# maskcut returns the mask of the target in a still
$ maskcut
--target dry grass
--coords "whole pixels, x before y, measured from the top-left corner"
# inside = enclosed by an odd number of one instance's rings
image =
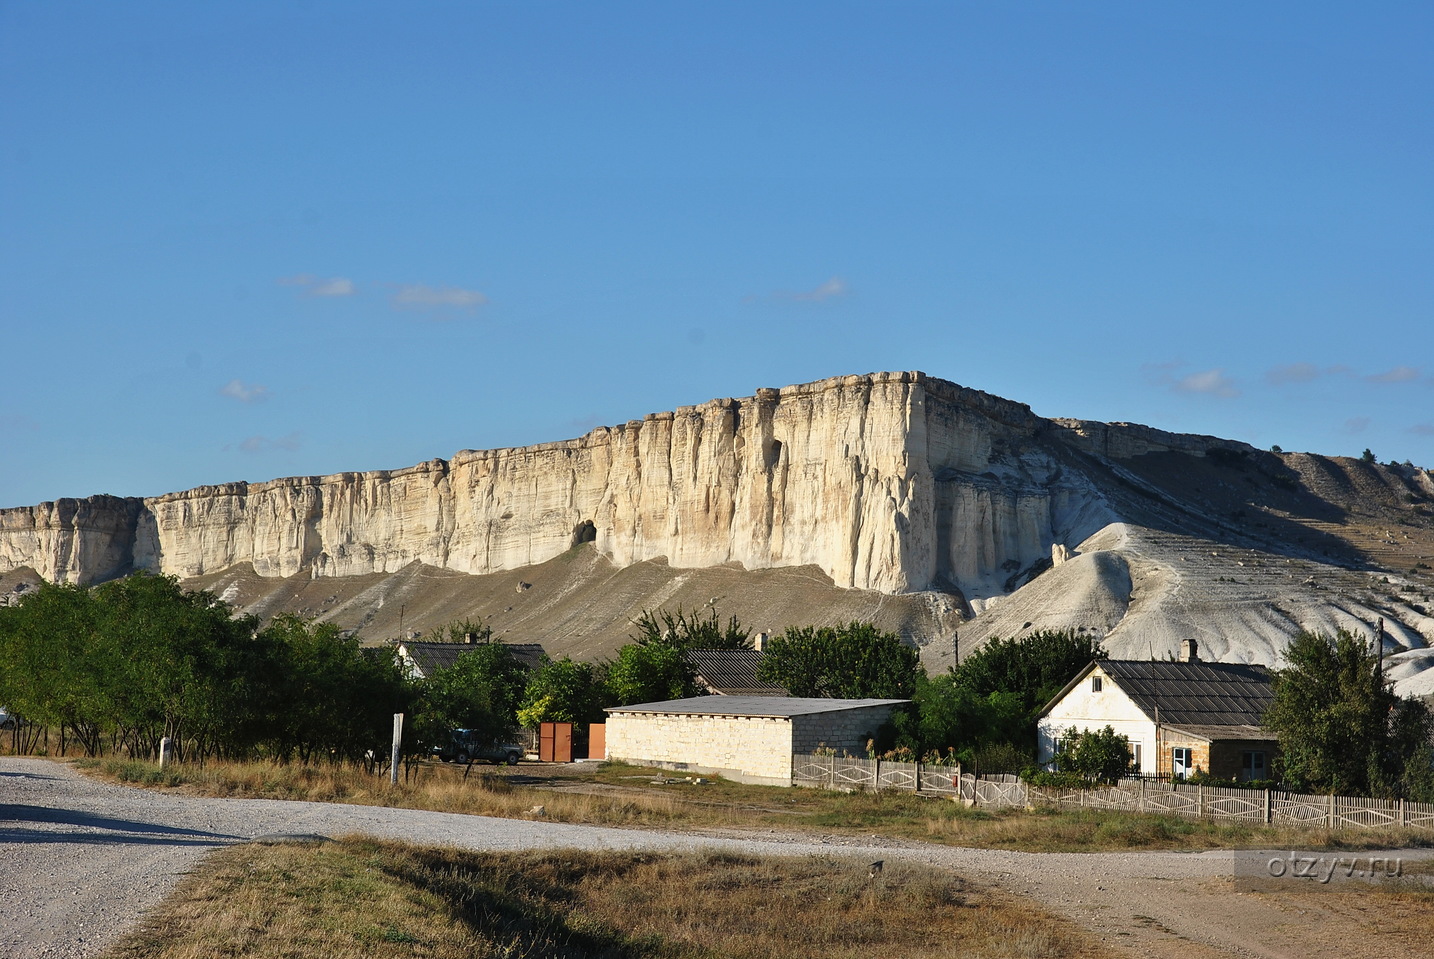
[[[136,933],[109,954],[110,959],[186,959],[240,954],[258,959],[393,957],[732,957],[746,959],[772,957],[969,956],[1017,959],[1103,955],[1091,938],[1066,921],[934,869],[894,863],[873,881],[865,863],[831,858],[756,858],[723,854],[689,855],[566,852],[483,854],[351,838],[329,844],[232,847],[214,856]]]
[[[423,764],[397,785],[347,766],[308,767],[267,763],[173,766],[161,773],[154,765],[122,760],[80,761],[81,767],[112,779],[205,795],[343,802],[519,818],[541,804],[550,820],[573,823],[671,829],[778,829],[786,832],[882,836],[969,847],[1058,852],[1240,848],[1294,848],[1348,850],[1434,846],[1434,832],[1419,829],[1329,831],[1321,828],[1257,825],[1100,810],[969,809],[957,803],[895,791],[846,793],[794,788],[751,786],[717,780],[699,786],[669,773],[616,764],[548,776],[545,767],[476,767],[465,781],[459,767]]]

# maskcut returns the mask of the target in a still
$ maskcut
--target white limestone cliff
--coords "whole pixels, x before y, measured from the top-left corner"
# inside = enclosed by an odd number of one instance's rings
[[[1055,457],[1031,441],[1052,426],[1024,406],[914,372],[836,378],[655,414],[570,441],[491,451],[466,451],[410,468],[204,487],[142,500],[97,497],[0,512],[0,570],[29,565],[47,579],[92,583],[137,568],[191,577],[249,562],[260,575],[343,576],[397,570],[415,561],[469,574],[540,564],[588,538],[618,566],[661,557],[682,568],[736,563],[751,569],[816,564],[839,586],[899,593],[936,587],[960,589],[969,599],[1001,593],[1013,575],[1051,557],[1054,545],[1074,546],[1109,519],[1094,488],[1063,473]]]

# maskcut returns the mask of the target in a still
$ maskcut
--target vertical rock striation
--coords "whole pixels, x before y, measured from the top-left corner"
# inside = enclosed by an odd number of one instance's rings
[[[660,413],[563,442],[488,451],[467,451],[405,469],[210,486],[141,500],[99,497],[0,511],[0,569],[29,566],[52,581],[93,582],[142,568],[189,578],[247,562],[262,576],[288,576],[307,569],[316,577],[395,571],[414,562],[475,574],[540,564],[587,538],[619,566],[661,557],[682,568],[734,563],[753,568],[817,564],[839,585],[896,593],[941,587],[976,597],[1004,591],[1012,577],[1049,558],[1054,544],[1073,546],[1109,518],[1095,489],[1059,463],[1067,432],[1085,444],[1092,424],[1052,424],[1018,404],[913,372],[841,377]]]

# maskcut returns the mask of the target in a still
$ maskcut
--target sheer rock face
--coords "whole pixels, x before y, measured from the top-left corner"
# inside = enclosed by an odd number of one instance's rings
[[[306,569],[316,577],[395,571],[415,561],[461,572],[484,573],[542,563],[587,538],[619,567],[662,556],[678,568],[737,563],[749,569],[816,564],[838,585],[896,593],[940,587],[976,598],[1008,591],[1012,578],[1048,559],[1055,544],[1072,547],[1112,519],[1099,491],[1079,472],[1061,464],[1074,451],[1120,453],[1198,444],[1200,440],[1144,429],[1130,440],[1111,439],[1122,430],[1102,424],[1042,420],[1024,406],[915,372],[841,377],[660,413],[564,442],[489,451],[466,451],[406,469],[209,486],[142,500],[95,497],[0,512],[0,569],[28,565],[49,579],[85,583],[142,568],[192,578],[249,561],[262,576],[287,576]]]

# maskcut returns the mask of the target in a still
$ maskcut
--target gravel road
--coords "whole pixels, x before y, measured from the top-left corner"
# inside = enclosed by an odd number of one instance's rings
[[[1030,854],[824,837],[817,839],[770,833],[737,837],[628,830],[344,804],[180,797],[93,781],[62,764],[38,759],[0,758],[0,957],[95,957],[131,926],[142,911],[164,899],[184,873],[212,849],[268,836],[315,834],[333,836],[356,833],[479,850],[554,848],[681,850],[720,848],[755,854],[834,855],[924,863],[953,870],[1035,898],[1091,928],[1117,952],[1138,955],[1286,955],[1283,951],[1263,951],[1243,927],[1227,889],[1234,861],[1231,853]],[[1198,926],[1182,932],[1181,923],[1204,912]],[[1249,923],[1268,922],[1269,916],[1250,915]]]

